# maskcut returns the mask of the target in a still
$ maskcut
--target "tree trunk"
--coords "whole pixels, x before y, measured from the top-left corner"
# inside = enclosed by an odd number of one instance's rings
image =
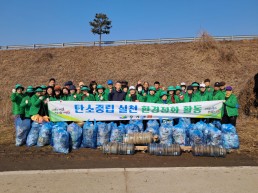
[[[101,33],[99,36],[99,47],[101,47]]]

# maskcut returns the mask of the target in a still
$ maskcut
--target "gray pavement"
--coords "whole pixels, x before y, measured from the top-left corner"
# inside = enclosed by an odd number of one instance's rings
[[[258,167],[174,167],[172,168],[125,168],[103,169],[90,169],[68,170],[55,170],[33,171],[22,171],[0,172],[0,193],[10,192],[29,193],[56,193],[60,192],[65,193],[83,193],[88,192],[93,193],[97,192],[102,193],[116,192],[141,193],[169,193],[171,192],[198,193],[202,192],[207,193],[233,193],[258,193]]]

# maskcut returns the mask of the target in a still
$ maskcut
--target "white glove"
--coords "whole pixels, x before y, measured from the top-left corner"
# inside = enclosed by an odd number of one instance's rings
[[[28,100],[26,100],[25,103],[28,104]]]
[[[103,100],[103,96],[100,96],[100,100],[102,101]]]
[[[43,96],[40,96],[39,99],[42,100],[43,100]]]
[[[16,89],[12,89],[12,93],[16,93]]]

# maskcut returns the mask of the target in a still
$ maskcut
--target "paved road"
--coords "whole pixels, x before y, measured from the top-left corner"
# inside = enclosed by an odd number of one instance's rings
[[[148,193],[166,193],[171,192],[198,193],[202,192],[223,193],[258,193],[258,167],[179,167],[174,167],[172,168],[148,168],[94,169],[66,170],[23,171],[0,172],[0,193],[10,192],[29,193],[43,192],[54,193],[60,192],[65,193],[83,193],[88,192],[93,193],[97,192],[102,193],[117,192],[121,193],[125,192]]]

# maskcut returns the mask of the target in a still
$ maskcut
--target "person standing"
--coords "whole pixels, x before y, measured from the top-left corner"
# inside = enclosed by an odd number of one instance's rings
[[[25,96],[23,98],[21,102],[20,106],[22,113],[25,116],[22,118],[26,119],[30,119],[31,118],[30,113],[31,102],[31,98],[34,94],[34,90],[32,86],[28,86],[26,90]]]
[[[168,99],[167,92],[166,91],[162,91],[160,94],[160,98],[157,102],[157,103],[162,104],[172,104],[172,102]]]
[[[95,101],[94,95],[90,94],[90,92],[89,94],[90,90],[87,86],[83,86],[81,89],[83,96],[82,94],[81,100],[84,101]]]
[[[97,92],[95,96],[95,100],[98,101],[108,101],[108,94],[104,91],[106,90],[104,86],[101,85],[97,85]]]
[[[11,97],[12,105],[12,113],[14,116],[16,122],[16,119],[20,117],[22,113],[21,110],[20,105],[24,96],[23,91],[24,91],[24,87],[20,84],[16,84],[15,87],[15,89],[12,89],[12,93],[10,99]]]
[[[214,87],[214,91],[212,95],[212,100],[225,100],[225,96],[220,89],[220,83],[219,82],[215,82]]]
[[[150,86],[149,89],[149,93],[145,98],[145,102],[153,103],[157,103],[157,102],[159,99],[156,94],[156,88],[154,86]]]
[[[215,89],[210,86],[210,79],[205,79],[204,82],[206,90],[206,92],[211,93],[209,94],[213,93],[214,90]]]
[[[122,88],[122,86],[120,82],[116,82],[115,86],[115,90],[113,90],[109,93],[108,98],[109,101],[125,101],[126,97],[126,94],[128,93],[123,92],[121,88]]]
[[[204,83],[201,83],[200,86],[199,90],[201,91],[195,94],[195,101],[198,102],[205,101],[209,101],[211,100],[211,96],[209,92],[206,91],[206,87]]]
[[[44,96],[42,96],[43,90],[41,87],[37,87],[35,91],[35,93],[31,98],[31,104],[29,112],[30,117],[31,116],[39,114],[43,116],[45,115],[43,112],[43,114],[39,112],[42,112],[43,105],[44,101],[42,100],[44,100]]]
[[[174,86],[169,86],[167,90],[168,90],[168,100],[171,101],[172,104],[179,103],[180,103],[180,99],[179,98],[175,93],[176,90]]]
[[[223,80],[221,83],[220,81],[220,89],[224,95],[226,93],[226,89],[225,88],[226,84]]]
[[[239,105],[238,100],[235,94],[232,93],[233,88],[230,86],[228,86],[225,88],[226,92],[224,105],[224,109],[222,119],[222,124],[231,124],[235,126],[236,126],[236,122],[238,115],[238,111]]]
[[[160,87],[160,82],[156,81],[154,82],[154,86],[156,90],[156,96],[159,98],[162,91],[163,91]]]

